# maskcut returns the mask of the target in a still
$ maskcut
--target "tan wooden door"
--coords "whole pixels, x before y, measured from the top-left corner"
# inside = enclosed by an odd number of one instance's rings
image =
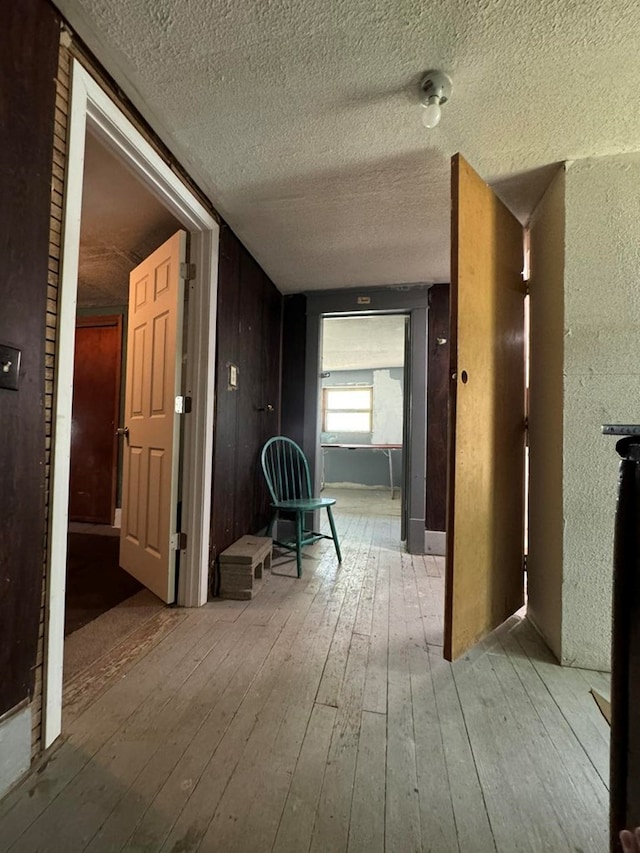
[[[452,159],[452,247],[449,450],[445,608],[445,658],[454,660],[523,605],[524,482],[525,408],[523,237],[521,225],[459,154]]]
[[[175,569],[176,551],[172,548],[171,537],[177,530],[179,443],[179,416],[175,412],[175,397],[180,393],[182,366],[182,342],[184,287],[180,266],[186,259],[186,232],[179,231],[131,272],[130,279],[126,367],[124,460],[122,498],[122,524],[120,542],[120,565],[167,603],[175,599]]]

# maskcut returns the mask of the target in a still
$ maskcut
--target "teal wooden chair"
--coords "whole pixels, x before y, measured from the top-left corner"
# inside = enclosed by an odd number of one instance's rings
[[[268,537],[272,535],[273,526],[280,513],[295,515],[295,540],[285,541],[274,540],[274,543],[282,548],[296,552],[297,574],[300,578],[302,567],[302,548],[321,539],[333,539],[338,561],[342,562],[341,553],[331,507],[336,503],[334,498],[313,498],[311,491],[311,482],[308,464],[302,449],[291,439],[281,436],[277,436],[267,441],[262,450],[261,461],[263,471],[272,500],[271,506],[274,511],[267,532]],[[326,507],[332,536],[304,529],[305,514]]]

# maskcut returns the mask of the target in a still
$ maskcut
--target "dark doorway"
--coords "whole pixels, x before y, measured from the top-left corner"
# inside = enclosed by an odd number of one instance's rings
[[[103,524],[113,524],[116,501],[117,471],[117,442],[116,431],[119,421],[121,374],[122,330],[122,315],[79,317],[76,324],[73,405],[71,445],[69,511],[70,520]]]
[[[67,582],[65,600],[65,636],[74,632],[133,595],[143,589],[142,584],[118,566],[119,536],[71,532],[68,537]]]

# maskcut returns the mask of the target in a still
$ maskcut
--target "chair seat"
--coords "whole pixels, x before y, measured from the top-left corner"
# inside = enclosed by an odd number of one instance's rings
[[[335,505],[336,500],[332,498],[310,498],[306,499],[302,499],[288,500],[272,503],[271,506],[276,509],[293,512],[300,511],[311,511]]]

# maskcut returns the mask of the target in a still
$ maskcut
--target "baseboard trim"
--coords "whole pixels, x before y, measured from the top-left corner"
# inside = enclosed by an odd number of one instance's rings
[[[0,718],[0,798],[6,794],[30,769],[31,759],[31,708],[29,704],[21,703],[17,708],[12,709]]]
[[[425,530],[425,553],[437,556],[446,556],[446,533],[443,531],[439,531]]]
[[[407,540],[406,545],[408,553],[419,555],[425,554],[424,518],[409,518],[407,528]]]

